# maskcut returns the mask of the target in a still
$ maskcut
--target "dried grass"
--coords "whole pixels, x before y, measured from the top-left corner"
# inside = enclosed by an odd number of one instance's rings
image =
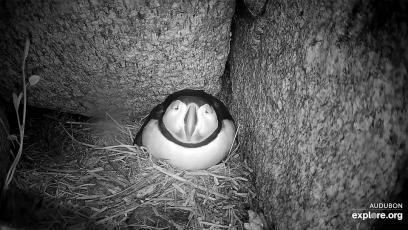
[[[235,151],[231,151],[226,161],[212,167],[207,170],[187,171],[175,168],[165,162],[155,160],[144,150],[128,144],[132,142],[138,125],[123,125],[109,117],[103,122],[91,122],[65,121],[48,117],[53,121],[51,126],[52,134],[44,134],[51,140],[56,137],[57,145],[47,144],[47,148],[35,142],[25,150],[26,157],[18,169],[15,180],[16,185],[23,190],[32,192],[46,198],[46,205],[51,211],[46,212],[48,216],[42,218],[42,226],[54,228],[63,227],[69,229],[119,229],[129,227],[136,229],[243,229],[243,219],[246,214],[245,207],[251,196],[249,177],[249,170],[244,163],[240,161]]]

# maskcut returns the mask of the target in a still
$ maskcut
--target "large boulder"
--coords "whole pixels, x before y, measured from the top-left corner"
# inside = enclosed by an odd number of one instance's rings
[[[10,99],[11,91],[20,89],[21,67],[21,59],[26,38],[31,38],[31,45],[27,63],[28,74],[39,74],[43,79],[30,90],[29,104],[34,106],[88,115],[98,115],[106,112],[130,115],[148,110],[170,93],[182,88],[198,88],[214,94],[219,92],[220,88],[219,78],[222,74],[229,51],[231,22],[234,11],[235,0],[221,1],[210,0],[176,1],[62,1],[58,0],[41,1],[5,0],[0,8],[0,88],[0,95]]]
[[[264,212],[269,224],[277,229],[367,229],[373,222],[352,219],[353,209],[368,209],[370,203],[392,201],[392,196],[397,193],[407,165],[408,145],[408,81],[407,75],[408,47],[406,16],[408,7],[403,1],[304,1],[290,2],[277,0],[267,2],[264,14],[249,12],[244,4],[238,3],[231,57],[232,105],[233,113],[241,127],[240,132],[241,150],[254,169],[256,187],[259,209]]]

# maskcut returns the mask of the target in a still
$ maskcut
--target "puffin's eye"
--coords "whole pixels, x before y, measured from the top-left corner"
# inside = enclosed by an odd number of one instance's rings
[[[204,112],[206,114],[212,114],[214,111],[211,106],[207,105],[203,108],[205,109]]]
[[[172,110],[177,111],[182,107],[179,106],[181,106],[179,101],[177,101],[173,102],[173,103],[170,107]]]

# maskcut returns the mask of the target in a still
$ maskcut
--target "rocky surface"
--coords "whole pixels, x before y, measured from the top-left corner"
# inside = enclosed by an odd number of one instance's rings
[[[264,212],[270,225],[279,229],[368,229],[374,222],[354,220],[351,216],[353,209],[369,208],[370,203],[392,200],[393,196],[398,193],[407,164],[408,146],[408,89],[407,70],[408,52],[407,26],[405,18],[407,6],[403,1],[356,1],[351,0],[330,2],[312,1],[304,2],[268,1],[264,14],[254,17],[243,4],[238,4],[231,58],[232,103],[233,113],[241,126],[240,139],[242,146],[241,150],[254,169],[254,181],[258,197],[259,210]]]
[[[21,76],[21,59],[26,38],[31,38],[31,46],[27,62],[28,75],[39,74],[42,78],[38,85],[30,89],[29,105],[85,115],[102,115],[106,112],[131,116],[137,113],[148,111],[168,94],[180,89],[187,88],[203,89],[210,93],[218,93],[220,89],[219,77],[222,75],[229,50],[230,38],[230,25],[234,11],[235,1],[216,1],[212,0],[202,1],[106,1],[13,1],[5,0],[0,8],[0,59],[0,96],[10,99],[11,91],[20,91],[19,80]]]

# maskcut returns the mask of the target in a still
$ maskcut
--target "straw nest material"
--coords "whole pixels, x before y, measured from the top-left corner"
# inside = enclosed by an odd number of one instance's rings
[[[31,122],[31,132],[28,136],[28,144],[25,149],[25,157],[18,167],[14,182],[17,187],[43,198],[39,209],[35,211],[37,225],[42,228],[94,229],[242,229],[246,213],[245,209],[252,195],[248,178],[250,170],[239,158],[234,149],[236,144],[225,161],[206,170],[188,171],[175,168],[165,162],[155,160],[145,151],[130,144],[139,125],[122,125],[108,116],[104,122],[79,122],[59,117],[49,116]]]

